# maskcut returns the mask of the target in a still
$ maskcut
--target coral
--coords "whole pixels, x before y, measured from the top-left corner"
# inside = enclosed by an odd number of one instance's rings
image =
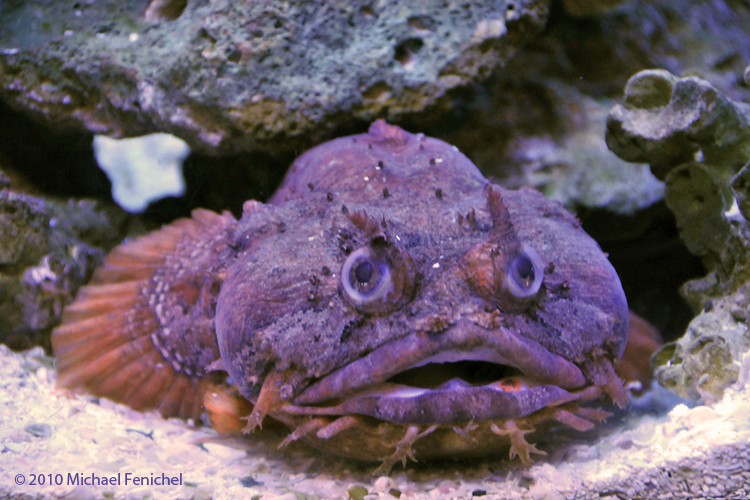
[[[185,183],[182,173],[182,163],[191,151],[184,141],[170,134],[158,133],[135,138],[118,140],[102,136],[94,136],[93,145],[98,164],[107,174],[112,183],[112,194],[115,201],[128,212],[141,212],[153,201],[169,196],[182,196],[185,191]]]

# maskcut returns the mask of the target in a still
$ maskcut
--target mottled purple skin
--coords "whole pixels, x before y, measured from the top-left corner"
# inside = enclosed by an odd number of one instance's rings
[[[337,139],[310,150],[293,164],[283,184],[267,205],[249,202],[239,223],[231,229],[230,246],[238,251],[237,260],[229,267],[218,297],[215,325],[223,364],[240,393],[256,402],[264,379],[271,373],[285,373],[277,395],[288,407],[275,406],[269,414],[296,427],[306,421],[305,413],[324,415],[320,407],[341,403],[345,395],[360,394],[330,415],[364,414],[377,418],[366,433],[361,426],[352,429],[384,444],[372,453],[364,453],[354,434],[341,433],[334,439],[311,438],[315,445],[343,455],[378,459],[410,424],[423,428],[436,423],[440,429],[415,443],[418,457],[466,452],[486,453],[499,445],[475,442],[490,435],[486,424],[473,439],[445,433],[443,427],[478,422],[520,421],[540,409],[577,399],[575,391],[596,385],[616,399],[620,396],[609,367],[622,356],[628,333],[628,309],[619,279],[599,247],[561,205],[530,189],[510,191],[489,183],[458,149],[438,140],[411,134],[378,120],[367,134]],[[415,398],[385,399],[372,387],[418,361],[444,351],[477,352],[512,363],[537,385],[534,391],[501,392],[484,389],[435,392]],[[377,232],[394,256],[392,274],[403,281],[402,295],[393,294],[366,311],[353,305],[342,290],[340,272],[349,254],[372,243]],[[492,228],[503,225],[519,243],[534,247],[544,265],[543,287],[532,298],[516,301],[493,296],[492,285],[485,282],[489,252],[502,253],[504,233]]]

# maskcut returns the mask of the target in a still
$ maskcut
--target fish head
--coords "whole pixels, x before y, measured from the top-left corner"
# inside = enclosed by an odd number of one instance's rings
[[[334,140],[309,151],[296,161],[278,192],[267,204],[249,202],[230,239],[239,256],[226,273],[217,302],[216,331],[224,367],[242,395],[261,406],[264,392],[275,395],[267,409],[273,416],[295,422],[355,416],[395,426],[454,426],[483,421],[487,426],[525,418],[550,407],[607,394],[622,405],[625,395],[611,367],[621,358],[627,338],[629,312],[618,276],[599,247],[581,228],[576,218],[557,203],[530,189],[508,190],[487,181],[473,164],[452,145],[377,121],[366,134]]]

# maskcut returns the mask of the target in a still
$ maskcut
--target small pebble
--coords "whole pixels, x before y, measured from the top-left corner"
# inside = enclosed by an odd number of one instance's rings
[[[368,494],[368,490],[362,486],[356,485],[351,487],[347,490],[348,498],[351,500],[363,500]]]
[[[263,483],[258,481],[254,478],[251,476],[245,476],[247,477],[240,478],[239,481],[242,486],[247,487],[252,487],[258,485],[262,485]]]
[[[192,500],[208,500],[212,498],[213,490],[206,488],[197,488],[193,494]],[[145,498],[147,497],[142,497]]]
[[[391,488],[396,486],[392,479],[386,476],[381,476],[374,483],[373,487],[376,492],[384,492]]]
[[[42,438],[46,438],[51,436],[53,431],[50,425],[43,423],[37,423],[28,425],[23,429],[34,436]]]

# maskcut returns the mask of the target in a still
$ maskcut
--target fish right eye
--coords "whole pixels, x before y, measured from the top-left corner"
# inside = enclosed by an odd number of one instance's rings
[[[510,294],[517,298],[527,298],[537,294],[541,286],[544,275],[544,270],[542,261],[538,254],[531,246],[524,244],[522,251],[510,264],[505,279],[505,287]]]

